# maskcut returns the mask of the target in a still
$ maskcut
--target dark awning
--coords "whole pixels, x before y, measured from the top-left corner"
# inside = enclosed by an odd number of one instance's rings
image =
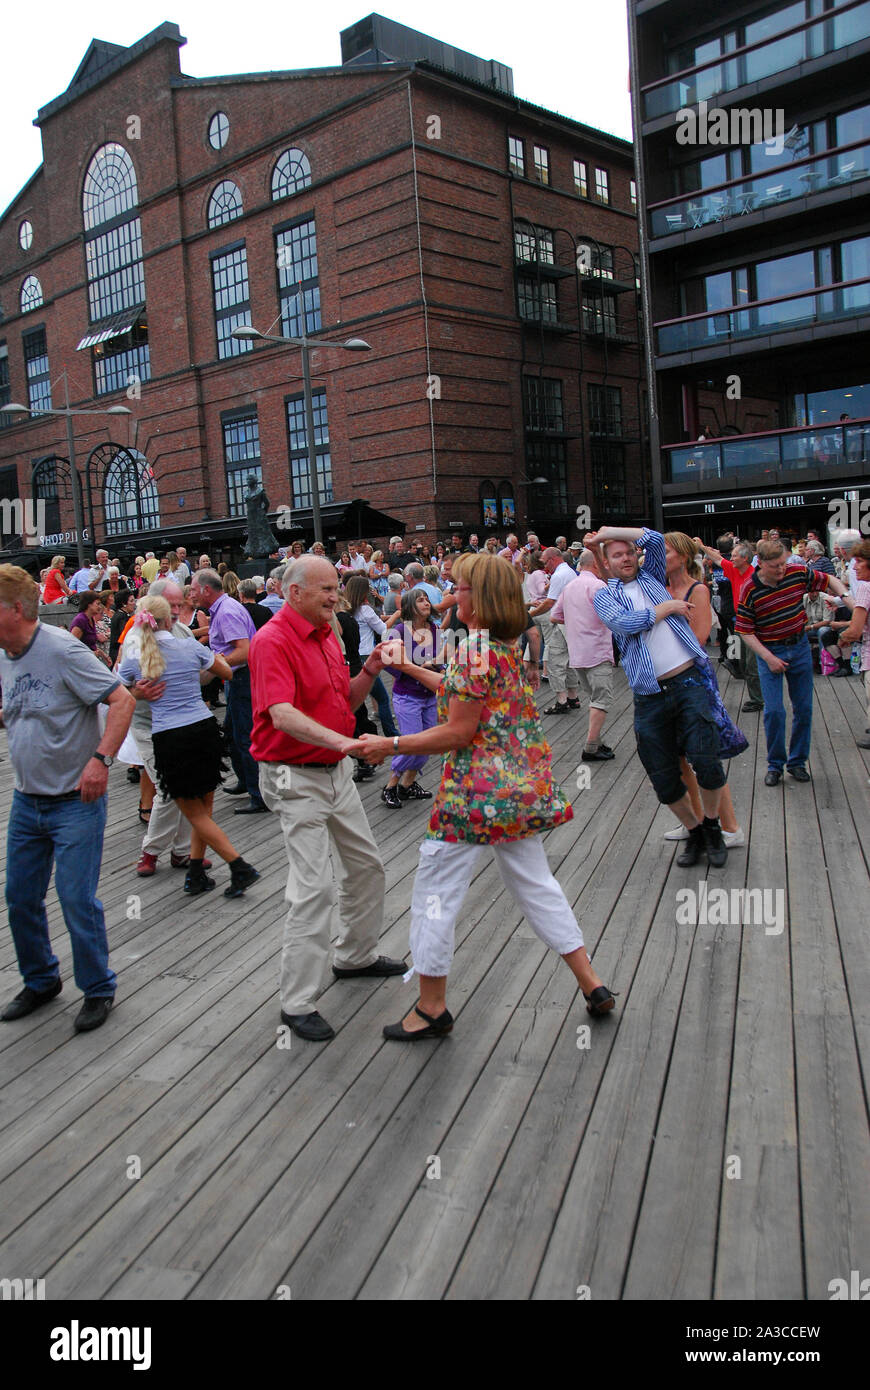
[[[138,321],[144,311],[144,306],[141,305],[135,308],[104,318],[93,325],[77,346],[77,351],[92,347],[97,344],[122,335],[130,331]]]

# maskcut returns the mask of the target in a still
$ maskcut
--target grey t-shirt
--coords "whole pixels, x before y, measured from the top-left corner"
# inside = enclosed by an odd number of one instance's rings
[[[15,788],[30,795],[56,796],[74,791],[87,761],[92,757],[102,737],[96,708],[120,683],[79,640],[63,629],[38,623],[30,645],[18,656],[12,657],[0,648],[3,720],[8,731],[10,756],[15,773]]]

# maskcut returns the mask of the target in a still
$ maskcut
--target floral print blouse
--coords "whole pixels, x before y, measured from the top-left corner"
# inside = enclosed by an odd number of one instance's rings
[[[483,844],[517,840],[551,828],[573,817],[571,806],[553,781],[550,749],[544,737],[534,698],[526,680],[518,643],[491,640],[478,644],[477,634],[460,643],[438,692],[439,722],[446,721],[451,697],[485,702],[480,724],[470,746],[444,755],[441,784],[434,800],[427,838]]]

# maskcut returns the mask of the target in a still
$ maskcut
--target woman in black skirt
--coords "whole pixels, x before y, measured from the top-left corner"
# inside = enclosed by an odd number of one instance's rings
[[[231,882],[224,896],[238,898],[260,875],[242,858],[212,817],[213,796],[226,769],[224,735],[213,715],[206,710],[200,696],[199,672],[208,668],[224,679],[232,679],[232,671],[225,659],[191,638],[173,636],[171,611],[167,600],[156,595],[138,601],[133,630],[140,642],[125,644],[125,654],[117,675],[128,686],[139,680],[160,680],[166,687],[160,698],[151,702],[154,755],[160,789],[175,801],[192,826],[190,864],[183,890],[194,895],[214,889],[214,881],[206,875],[202,864],[205,845],[210,846],[230,866]]]

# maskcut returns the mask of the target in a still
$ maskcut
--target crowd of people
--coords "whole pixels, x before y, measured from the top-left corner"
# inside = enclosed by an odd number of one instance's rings
[[[677,864],[721,867],[746,838],[728,787],[727,763],[749,745],[720,698],[717,665],[746,683],[745,713],[763,713],[770,788],[788,775],[809,783],[814,671],[841,677],[862,671],[870,723],[870,544],[856,532],[840,532],[830,555],[815,532],[786,545],[774,529],[752,542],[726,532],[713,546],[683,533],[605,526],[574,541],[460,536],[431,547],[392,537],[384,550],[359,540],[330,559],[321,543],[288,546],[269,573],[243,579],[205,554],[190,562],[182,546],[159,559],[150,551],[125,567],[103,550],[67,578],[63,556],[55,556],[38,585],[20,568],[0,565],[0,672],[3,713],[16,780],[8,843],[6,903],[25,989],[2,1011],[3,1020],[21,1018],[55,998],[62,987],[47,928],[45,902],[53,858],[77,984],[86,998],[75,1029],[85,1032],[104,1023],[116,993],[102,909],[96,896],[105,816],[107,770],[117,755],[140,785],[139,818],[146,827],[136,874],[151,878],[167,850],[191,897],[214,890],[208,849],[229,867],[225,896],[240,898],[260,877],[221,827],[217,791],[238,799],[235,815],[277,814],[289,863],[280,978],[281,1018],[299,1037],[325,1042],[334,1031],[316,1008],[331,950],[334,977],[418,975],[419,999],[384,1036],[401,1042],[440,1037],[454,1027],[445,998],[456,924],[481,850],[492,847],[505,886],[542,940],[563,956],[593,1017],[612,1011],[616,996],[594,971],[572,908],[547,864],[540,833],[571,818],[571,807],[555,780],[536,698],[543,679],[550,687],[543,714],[565,718],[586,708],[579,760],[612,763],[618,754],[604,740],[618,662],[633,692],[637,753],[656,795],[675,820],[665,838],[682,841]],[[392,812],[426,808],[411,908],[410,965],[378,955],[386,875],[358,790],[390,759],[380,800]],[[76,607],[68,629],[39,622],[39,603]],[[442,756],[440,784],[433,793],[420,780],[428,760]],[[791,736],[786,747],[785,684],[792,706]]]

